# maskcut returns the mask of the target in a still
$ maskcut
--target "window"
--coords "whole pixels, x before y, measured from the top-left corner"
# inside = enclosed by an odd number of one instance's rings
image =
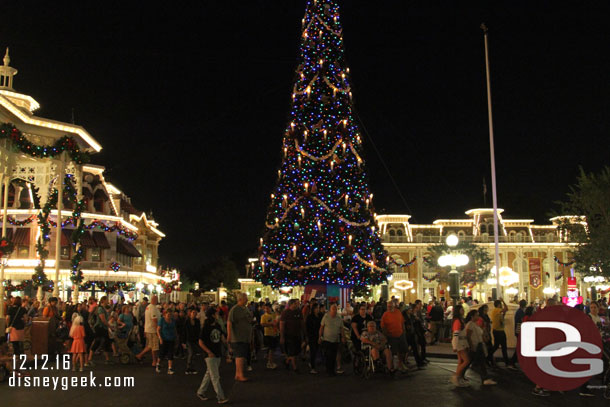
[[[525,237],[524,233],[522,232],[518,232],[520,233],[517,233],[516,237],[516,241],[519,242],[523,242]]]
[[[28,258],[29,256],[29,246],[19,245],[17,248],[17,258]]]
[[[98,247],[94,248],[92,248],[90,249],[91,257],[91,261],[98,262],[102,261],[102,257],[101,255],[102,249]]]
[[[138,264],[142,264],[143,258],[144,257],[138,257],[135,259],[135,263]],[[142,244],[138,243],[137,245],[136,243],[136,248],[138,251],[138,252],[142,253]]]
[[[512,242],[516,241],[516,232],[514,231],[510,231],[509,234],[509,241]]]
[[[63,246],[61,247],[60,256],[62,260],[65,260],[70,259],[70,247],[68,246]]]
[[[395,236],[396,233],[394,229],[390,229],[389,231],[389,235],[391,236]]]
[[[398,229],[396,233],[397,233],[397,236],[403,236],[403,231],[400,229]]]
[[[489,238],[489,234],[487,233],[482,233],[481,236],[481,241],[484,242],[488,242]]]
[[[416,242],[420,243],[423,242],[423,237],[424,237],[422,233],[418,233],[416,236]]]

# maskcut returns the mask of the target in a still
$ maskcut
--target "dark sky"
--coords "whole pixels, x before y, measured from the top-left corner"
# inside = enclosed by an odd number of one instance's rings
[[[3,0],[0,4],[0,47],[11,46],[12,65],[20,71],[15,80],[15,90],[32,95],[41,103],[40,116],[69,122],[73,106],[77,123],[85,127],[105,148],[93,161],[107,167],[107,178],[129,195],[137,209],[151,210],[167,237],[161,244],[162,263],[188,269],[220,255],[256,249],[280,160],[282,132],[286,125],[305,0],[194,1],[164,2],[63,1]],[[563,198],[581,165],[590,172],[607,165],[610,100],[610,7],[608,1],[388,1],[344,0],[341,9],[347,57],[352,75],[355,107],[368,132],[365,148],[369,174],[379,213],[410,213],[414,223],[428,223],[437,218],[464,217],[463,211],[483,205],[482,182],[490,177],[483,38],[479,25],[485,20],[489,27],[499,203],[509,218],[532,218],[543,224],[555,201]],[[381,161],[385,163],[406,201],[402,200]]]

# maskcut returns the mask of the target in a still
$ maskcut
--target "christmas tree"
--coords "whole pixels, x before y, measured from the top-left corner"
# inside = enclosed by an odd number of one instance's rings
[[[256,280],[273,287],[321,283],[345,286],[375,285],[386,281],[388,274],[387,265],[388,259],[380,240],[375,220],[372,194],[369,190],[363,156],[362,137],[352,113],[352,93],[350,89],[349,71],[344,58],[343,38],[338,5],[332,0],[309,0],[303,21],[300,53],[291,105],[291,119],[286,128],[283,142],[281,167],[278,171],[277,186],[272,194],[264,232],[259,245],[260,260],[253,269],[253,275]]]

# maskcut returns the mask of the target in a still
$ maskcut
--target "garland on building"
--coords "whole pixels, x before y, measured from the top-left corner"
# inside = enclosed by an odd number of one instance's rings
[[[136,289],[135,283],[119,282],[115,282],[93,281],[87,281],[80,285],[80,289],[85,291],[89,290],[94,287],[97,291],[103,291],[109,293],[113,293],[120,289],[122,291],[132,291]]]
[[[16,218],[9,216],[7,216],[8,222],[10,225],[19,227],[27,225],[31,223],[36,219],[36,215],[32,215],[27,218],[21,221],[16,220]],[[2,220],[4,216],[0,215],[0,220]]]
[[[157,285],[161,286],[162,290],[165,294],[169,294],[173,291],[180,291],[179,282],[176,280],[174,280],[167,282],[163,280],[159,280]]]
[[[126,238],[132,241],[138,238],[138,234],[131,231],[118,223],[114,225],[110,226],[102,221],[95,219],[91,223],[84,225],[84,229],[90,230],[95,228],[99,228],[105,232],[112,232],[116,231],[118,235],[124,236]],[[70,224],[74,225],[78,221],[72,216],[62,222],[62,228]],[[56,227],[56,222],[50,220],[51,227]]]
[[[560,261],[557,256],[554,256],[554,259],[556,263],[562,266],[567,267],[572,266],[575,262],[576,261],[572,261],[566,262],[565,263]]]
[[[11,280],[9,279],[4,281],[5,290],[10,292],[11,291],[23,291],[30,283],[31,285],[31,280],[25,280],[20,283],[16,285],[13,285]]]
[[[394,264],[400,268],[409,267],[414,264],[417,258],[417,256],[414,256],[410,262],[403,264],[398,264],[395,259],[390,259],[390,263]]]
[[[110,269],[116,272],[120,271],[121,265],[117,262],[112,262],[110,265]]]
[[[78,164],[84,164],[90,161],[90,157],[87,152],[81,151],[74,137],[64,136],[51,145],[38,145],[33,143],[26,138],[21,131],[16,128],[12,123],[3,123],[0,127],[0,139],[10,139],[13,143],[13,147],[23,153],[35,158],[55,158],[63,152],[67,152],[72,160]]]
[[[429,278],[424,275],[422,275],[422,278],[428,282],[430,282],[434,281],[439,278],[440,278],[440,273],[436,273],[434,276]]]
[[[9,240],[5,237],[0,238],[0,257],[4,257],[8,256],[13,252],[14,248],[14,244]]]

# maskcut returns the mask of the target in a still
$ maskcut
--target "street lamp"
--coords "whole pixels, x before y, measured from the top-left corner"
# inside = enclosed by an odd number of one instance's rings
[[[449,253],[439,257],[438,262],[439,266],[444,267],[450,266],[451,270],[449,274],[449,292],[454,301],[454,305],[456,305],[460,295],[459,292],[459,274],[456,268],[467,265],[469,263],[469,259],[467,255],[456,252],[454,250],[450,249]],[[446,239],[446,244],[451,248],[456,247],[459,241],[457,236],[455,234],[451,234]]]

